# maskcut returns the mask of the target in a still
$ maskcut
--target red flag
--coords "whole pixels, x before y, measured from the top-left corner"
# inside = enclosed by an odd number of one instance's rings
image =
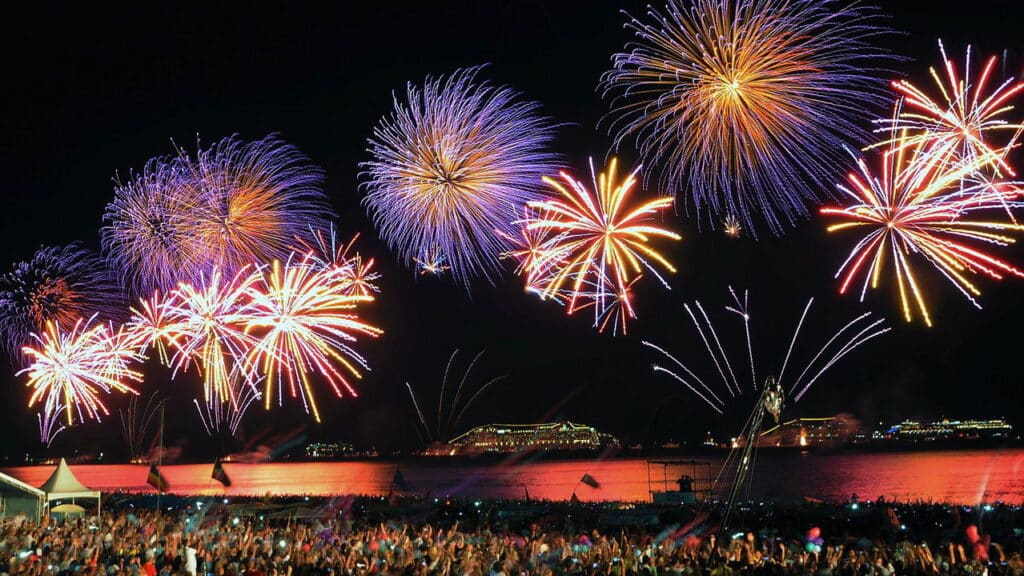
[[[169,488],[169,484],[155,465],[151,465],[147,478],[147,484],[151,485],[160,492],[167,492]]]
[[[218,457],[214,465],[211,477],[219,482],[226,487],[231,487],[231,482],[227,474],[220,459]]]

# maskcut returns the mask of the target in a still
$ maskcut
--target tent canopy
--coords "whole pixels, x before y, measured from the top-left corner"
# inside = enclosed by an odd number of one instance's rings
[[[69,515],[80,515],[84,514],[85,510],[83,507],[76,504],[63,504],[50,508],[51,515],[53,513]]]
[[[64,458],[62,457],[50,478],[39,488],[46,493],[46,501],[81,498],[94,498],[99,499],[101,495],[100,491],[92,490],[82,484],[71,471]]]
[[[0,517],[11,516],[19,513],[23,513],[37,519],[41,516],[46,495],[43,491],[7,474],[0,473]]]

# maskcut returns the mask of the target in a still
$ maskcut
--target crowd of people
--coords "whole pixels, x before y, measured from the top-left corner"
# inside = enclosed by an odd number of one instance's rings
[[[14,576],[337,576],[377,574],[517,576],[522,575],[585,575],[732,576],[742,574],[774,576],[890,576],[919,575],[1024,576],[1021,548],[1024,513],[1018,507],[999,505],[978,510],[956,506],[862,503],[854,513],[849,504],[793,506],[749,503],[735,509],[728,529],[721,526],[722,510],[712,507],[664,517],[666,521],[644,526],[610,526],[600,520],[614,507],[560,503],[503,503],[442,499],[381,502],[379,498],[312,500],[287,503],[295,513],[283,515],[280,501],[274,514],[256,514],[258,502],[177,500],[156,509],[126,499],[97,515],[39,521],[22,517],[6,519],[0,532],[0,572]]]

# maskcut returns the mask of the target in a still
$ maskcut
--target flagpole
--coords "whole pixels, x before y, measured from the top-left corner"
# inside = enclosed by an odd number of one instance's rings
[[[161,404],[160,431],[160,436],[157,471],[158,470],[157,490],[158,489],[157,508],[158,512],[161,508],[161,501],[163,484],[162,465],[164,450],[164,437],[165,415],[165,405]]]

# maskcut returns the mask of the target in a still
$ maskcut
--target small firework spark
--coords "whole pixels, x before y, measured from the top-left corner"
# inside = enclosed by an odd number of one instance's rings
[[[420,275],[440,275],[450,270],[450,266],[445,263],[447,259],[441,251],[439,247],[436,246],[419,257],[413,259],[418,268]]]
[[[730,238],[736,239],[740,237],[742,233],[742,227],[738,218],[732,214],[728,214],[723,223],[723,227],[725,235]]]

